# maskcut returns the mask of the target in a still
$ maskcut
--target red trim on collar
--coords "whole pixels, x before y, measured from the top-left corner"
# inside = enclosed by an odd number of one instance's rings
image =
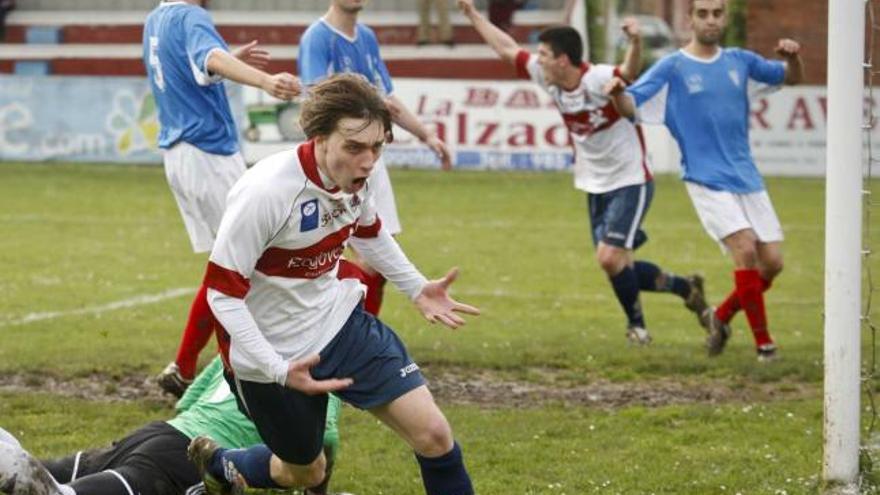
[[[315,140],[310,140],[300,145],[297,149],[297,155],[306,177],[320,188],[331,193],[337,192],[341,189],[337,186],[331,189],[327,188],[322,181],[315,156]]]
[[[581,76],[582,76],[588,72],[590,68],[590,64],[585,62],[582,62],[579,68],[580,68]]]

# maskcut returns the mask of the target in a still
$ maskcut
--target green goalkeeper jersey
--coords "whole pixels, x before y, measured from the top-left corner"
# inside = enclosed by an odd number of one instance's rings
[[[223,376],[223,367],[219,355],[199,374],[176,405],[177,416],[166,422],[190,438],[206,434],[225,448],[244,448],[263,443],[254,424],[239,411],[236,400]],[[333,458],[338,448],[338,422],[341,403],[337,397],[330,395],[328,404],[324,440],[324,444]]]

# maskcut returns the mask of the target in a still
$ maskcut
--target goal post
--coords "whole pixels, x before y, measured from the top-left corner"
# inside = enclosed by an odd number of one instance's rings
[[[828,93],[826,176],[824,344],[824,429],[823,480],[828,485],[854,485],[858,481],[860,433],[860,413],[862,232],[863,102],[864,88],[865,0],[835,0],[828,2]]]

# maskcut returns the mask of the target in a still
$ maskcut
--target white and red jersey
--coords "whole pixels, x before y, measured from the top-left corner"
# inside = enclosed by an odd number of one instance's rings
[[[231,338],[229,362],[239,379],[260,382],[285,383],[288,361],[317,353],[327,345],[342,327],[364,294],[364,287],[355,279],[337,280],[338,262],[348,242],[352,241],[366,260],[411,297],[418,294],[426,280],[406,258],[395,241],[382,227],[373,205],[369,182],[356,194],[349,194],[332,185],[319,171],[314,154],[314,141],[300,144],[295,150],[278,153],[262,160],[244,174],[229,193],[226,208],[211,255],[205,281],[212,310]]]
[[[535,82],[553,97],[572,138],[575,149],[574,176],[575,188],[591,193],[603,193],[626,186],[641,184],[652,179],[640,128],[619,114],[611,101],[603,92],[603,86],[615,76],[620,77],[618,67],[606,64],[581,64],[581,78],[577,87],[570,91],[547,83],[537,56],[522,49],[518,54],[515,61],[518,76]]]

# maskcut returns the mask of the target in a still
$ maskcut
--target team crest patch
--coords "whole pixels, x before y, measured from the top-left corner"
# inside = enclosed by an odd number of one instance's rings
[[[304,232],[316,229],[319,223],[318,199],[313,199],[300,205],[301,220],[300,225],[300,232]]]
[[[690,94],[698,93],[703,91],[703,81],[702,77],[698,74],[692,74],[687,77],[685,81]]]
[[[729,72],[729,76],[733,83],[738,87],[740,86],[740,78],[739,74],[735,69],[731,69]]]

